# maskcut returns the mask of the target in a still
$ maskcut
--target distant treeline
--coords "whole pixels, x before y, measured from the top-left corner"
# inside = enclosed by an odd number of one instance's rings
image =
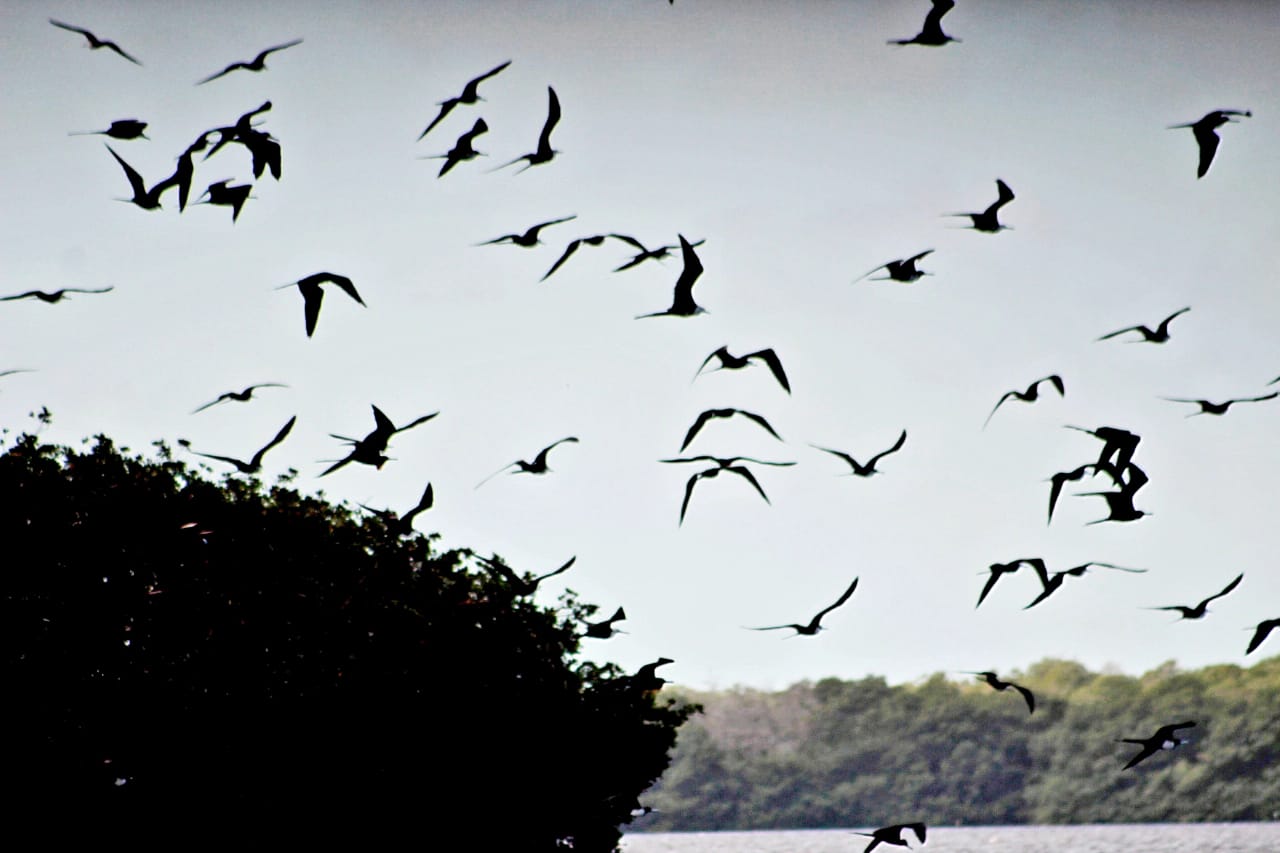
[[[706,708],[681,729],[673,762],[661,782],[641,800],[658,810],[632,828],[659,830],[708,830],[866,826],[921,820],[929,824],[968,825],[1043,823],[1275,820],[1280,817],[1280,659],[1278,655],[1247,668],[1222,664],[1188,673],[1170,662],[1140,677],[1094,673],[1074,662],[1046,659],[1024,672],[1004,675],[1033,690],[1038,704],[1033,715],[1013,689],[998,693],[977,680],[956,682],[939,673],[919,684],[890,686],[879,676],[850,682],[831,678],[773,693],[744,689],[708,693],[685,691],[684,696]],[[1193,740],[1172,751],[1160,752],[1129,771],[1121,768],[1141,748],[1116,739],[1149,737],[1162,725],[1190,720],[1198,725],[1178,733]]]

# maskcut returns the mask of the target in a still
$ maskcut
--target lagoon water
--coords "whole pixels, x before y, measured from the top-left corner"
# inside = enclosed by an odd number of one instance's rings
[[[928,827],[926,845],[919,845],[908,832],[913,848],[935,853],[1216,853],[1280,853],[1280,822],[1259,823],[1086,825],[1054,826]],[[622,853],[862,853],[870,839],[853,835],[851,829],[730,832],[629,834],[623,838]],[[905,849],[881,844],[876,851],[892,851]]]

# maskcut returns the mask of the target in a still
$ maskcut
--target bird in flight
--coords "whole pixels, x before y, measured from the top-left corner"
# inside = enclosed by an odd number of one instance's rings
[[[1236,588],[1241,582],[1243,578],[1243,572],[1230,582],[1219,592],[1204,599],[1194,606],[1169,606],[1146,608],[1156,610],[1177,611],[1181,614],[1178,621],[1189,619],[1193,620],[1200,619],[1206,615],[1209,603],[1218,598],[1225,596]]]
[[[824,628],[820,623],[824,616],[842,605],[851,597],[859,582],[859,578],[855,578],[849,586],[834,603],[820,611],[806,624],[793,623],[789,624],[752,628],[750,629],[760,631],[791,628],[797,632],[791,636],[805,635],[810,636],[815,635]]]
[[[539,234],[543,228],[569,221],[576,218],[576,214],[543,222],[530,227],[521,234],[508,234],[477,244],[478,245],[489,245],[507,243],[527,248],[531,248],[540,243]]]
[[[600,639],[608,639],[616,633],[625,633],[613,627],[616,622],[623,621],[627,618],[623,607],[618,607],[614,614],[607,619],[596,622],[587,622],[585,636]]]
[[[1227,123],[1237,123],[1233,116],[1251,117],[1252,113],[1248,110],[1225,109],[1211,111],[1195,122],[1169,126],[1169,129],[1182,128],[1191,128],[1198,146],[1199,155],[1197,173],[1197,179],[1204,177],[1213,161],[1221,140],[1216,129]]]
[[[1280,627],[1280,618],[1265,620],[1259,623],[1256,627],[1253,635],[1245,653],[1246,655],[1256,650],[1264,641],[1273,629]]]
[[[275,288],[280,289],[297,286],[304,299],[304,316],[307,337],[311,337],[315,330],[323,297],[322,285],[328,283],[336,285],[362,306],[366,305],[359,295],[351,279],[347,277],[327,272],[320,272],[303,278],[297,281]]]
[[[129,61],[141,66],[141,62],[120,48],[115,42],[98,38],[93,33],[86,29],[61,22],[53,19],[49,19],[51,24],[62,29],[83,35],[88,41],[88,46],[94,50],[105,47],[113,51]]]
[[[434,503],[434,493],[432,484],[428,483],[418,503],[411,509],[402,515],[389,510],[375,510],[363,504],[359,505],[380,517],[392,533],[398,536],[410,536],[413,532],[412,522],[417,515],[431,508]]]
[[[856,832],[852,833],[869,837],[873,839],[864,850],[864,853],[868,853],[880,843],[884,843],[897,846],[909,847],[908,842],[901,836],[905,829],[913,831],[920,843],[924,843],[926,835],[926,825],[922,822],[906,823],[879,828],[870,833]]]
[[[1149,480],[1144,470],[1130,462],[1123,470],[1128,473],[1127,481],[1121,477],[1117,484],[1120,490],[1113,492],[1080,493],[1076,496],[1101,496],[1107,501],[1109,512],[1108,517],[1086,523],[1090,525],[1110,521],[1123,522],[1136,521],[1150,513],[1135,508],[1133,500],[1136,494]]]
[[[692,245],[683,236],[679,235],[680,243],[684,265],[681,273],[674,287],[672,306],[666,310],[637,316],[637,319],[660,316],[692,316],[703,313],[707,313],[705,309],[695,303],[692,296],[692,288],[703,271],[703,267]]]
[[[871,279],[873,281],[882,281],[889,280],[907,283],[916,281],[922,277],[931,274],[918,269],[916,263],[934,251],[933,249],[929,249],[908,258],[891,261],[876,267],[854,280],[855,283],[864,279],[880,269],[886,270],[887,276]]]
[[[273,383],[261,383],[252,385],[240,391],[232,391],[223,393],[214,400],[199,407],[192,412],[193,415],[225,401],[233,401],[246,402],[251,399],[255,390],[267,387],[288,387],[286,384]]]
[[[1006,574],[1010,574],[1016,571],[1024,564],[1038,566],[1035,570],[1039,573],[1045,571],[1044,561],[1038,558],[1021,558],[1007,563],[993,563],[988,567],[989,577],[985,583],[975,606],[975,610],[983,602],[999,579]]]
[[[1055,473],[1049,478],[1051,485],[1048,508],[1047,524],[1051,523],[1052,517],[1055,507],[1065,483],[1071,481],[1079,481],[1086,475],[1095,476],[1100,473],[1107,473],[1117,486],[1123,486],[1123,481],[1118,469],[1114,466],[1104,463],[1082,465],[1071,471]]]
[[[473,148],[474,138],[489,131],[489,127],[483,118],[478,118],[471,129],[457,139],[453,148],[443,155],[436,155],[418,159],[445,159],[445,162],[436,176],[440,178],[460,162],[473,159],[482,153]]]
[[[161,194],[173,184],[167,180],[160,183],[148,190],[141,175],[117,154],[110,146],[106,144],[108,150],[122,168],[130,185],[133,195],[131,199],[118,199],[131,202],[145,210],[158,209],[161,205],[160,200]]]
[[[238,69],[260,72],[266,69],[265,60],[270,54],[302,43],[303,39],[299,38],[291,41],[270,47],[260,52],[253,60],[246,62],[236,62],[232,63],[222,70],[198,81],[196,85],[200,85],[210,82]]]
[[[1030,560],[1026,562],[1035,570],[1041,581],[1043,589],[1041,593],[1022,609],[1030,609],[1044,600],[1060,588],[1067,576],[1083,577],[1091,567],[1105,568],[1133,573],[1146,573],[1146,569],[1127,568],[1107,563],[1089,562],[1062,571],[1048,572],[1041,560]]]
[[[1274,399],[1280,395],[1280,390],[1267,395],[1247,398],[1234,398],[1218,403],[1203,399],[1174,398],[1166,397],[1161,399],[1175,402],[1192,403],[1199,406],[1200,410],[1186,415],[1189,417],[1202,414],[1223,415],[1233,404],[1247,402],[1259,402]]]
[[[222,461],[234,465],[240,473],[251,475],[260,472],[263,458],[268,451],[285,440],[296,422],[296,416],[293,416],[268,444],[256,452],[248,463],[235,458],[191,451],[197,455]]]
[[[853,469],[848,474],[864,477],[868,477],[881,472],[875,467],[880,459],[901,449],[905,442],[907,434],[905,428],[893,446],[872,457],[865,463],[860,463],[850,455],[844,452],[811,444],[810,446],[843,459]]]
[[[517,469],[509,473],[527,473],[541,475],[550,471],[547,461],[548,454],[553,449],[563,443],[579,443],[579,438],[571,436],[560,439],[545,447],[536,455],[533,461],[517,460],[504,466],[478,483],[474,488],[478,488],[486,482],[499,474],[512,468]]]
[[[411,429],[436,417],[440,412],[435,412],[418,418],[404,426],[398,427],[375,405],[371,406],[375,421],[375,428],[361,440],[335,434],[329,434],[334,438],[344,441],[352,445],[352,449],[348,456],[336,461],[318,476],[324,476],[333,472],[352,462],[367,464],[379,469],[389,459],[384,454],[389,441],[395,434]]]
[[[920,33],[909,39],[888,40],[888,43],[898,45],[917,44],[927,46],[943,46],[950,41],[961,41],[944,33],[941,26],[942,17],[955,6],[954,0],[932,0],[932,6],[926,17]]]
[[[724,408],[720,409],[709,409],[702,412],[687,432],[680,449],[682,451],[686,449],[693,439],[710,420],[731,417],[736,414],[741,415],[756,423],[780,441],[782,440],[767,420],[760,415],[736,408]]]
[[[651,249],[647,248],[638,240],[630,236],[615,233],[610,235],[630,245],[639,250],[631,259],[613,270],[615,272],[627,270],[640,264],[647,260],[655,260],[662,261],[675,250],[681,248],[678,244],[664,245]],[[704,244],[705,239],[690,244],[694,249]]]
[[[511,64],[510,59],[468,82],[459,96],[439,103],[440,109],[438,114],[422,132],[418,138],[419,142],[459,104],[473,105],[483,99],[478,94],[478,85],[501,72]]]
[[[201,197],[208,196],[207,200],[197,203],[233,207],[233,224],[235,223],[244,203],[251,197],[252,185],[248,184],[228,186],[230,180],[222,180],[209,185]]]
[[[995,672],[988,671],[974,672],[970,671],[967,673],[980,677],[990,686],[996,690],[1002,692],[1011,687],[1021,694],[1029,709],[1029,713],[1034,713],[1035,707],[1035,701],[1034,696],[1030,690],[1013,682],[1000,680]]]
[[[641,666],[633,675],[627,676],[626,681],[629,687],[644,693],[652,693],[660,690],[669,681],[656,675],[657,668],[676,662],[671,658],[661,657],[656,660]],[[654,811],[653,807],[643,807],[638,809],[642,815]]]
[[[1094,430],[1065,424],[1066,428],[1086,433],[1104,442],[1104,446],[1095,465],[1100,468],[1112,466],[1117,470],[1125,471],[1131,462],[1133,454],[1141,439],[1138,435],[1124,429],[1106,426],[1102,426]]]
[[[551,148],[550,141],[551,134],[561,118],[561,109],[559,100],[554,89],[548,86],[549,100],[548,116],[541,131],[535,151],[517,158],[502,165],[491,171],[495,171],[525,160],[526,165],[517,171],[517,174],[533,166],[551,161],[558,152]]]
[[[1024,391],[1012,390],[1005,393],[998,401],[984,423],[985,427],[1003,403],[1010,399],[1017,399],[1024,402],[1033,403],[1039,398],[1039,385],[1046,381],[1051,383],[1061,396],[1065,397],[1065,387],[1062,378],[1058,375],[1054,374],[1039,379],[1034,382]]]
[[[539,584],[543,581],[567,571],[576,561],[575,555],[558,568],[545,574],[537,576],[532,576],[527,573],[521,575],[499,560],[493,560],[481,557],[477,557],[485,566],[501,575],[512,588],[517,596],[528,596],[534,594]]]
[[[780,360],[772,348],[768,348],[738,356],[732,355],[726,346],[722,346],[706,357],[695,375],[695,380],[713,359],[717,359],[720,365],[711,370],[729,369],[734,370],[747,367],[753,359],[758,359],[766,364],[779,384],[790,394],[791,388]]]
[[[1184,313],[1189,311],[1191,307],[1185,307],[1164,318],[1154,330],[1145,325],[1138,325],[1126,327],[1104,335],[1098,338],[1097,341],[1104,341],[1132,331],[1138,332],[1145,342],[1158,343],[1164,343],[1170,339],[1169,326],[1172,320]]]
[[[673,464],[697,462],[715,462],[717,467],[704,470],[693,475],[687,482],[680,512],[679,523],[682,524],[695,486],[700,480],[714,478],[725,471],[739,475],[749,482],[766,503],[771,503],[763,489],[751,471],[743,465],[734,464],[744,461],[765,465],[781,467],[792,466],[795,462],[779,462],[765,461],[747,457],[720,458],[707,455],[694,456],[696,457],[664,459],[658,461],[664,463]]]
[[[1121,769],[1129,769],[1158,752],[1162,750],[1171,750],[1184,743],[1190,742],[1188,738],[1179,737],[1174,733],[1179,729],[1193,727],[1197,724],[1193,721],[1161,726],[1150,738],[1124,738],[1117,741],[1136,744],[1140,744],[1143,748]]]
[[[130,140],[140,138],[149,139],[144,132],[149,123],[134,119],[113,120],[111,124],[106,130],[81,132],[69,132],[69,135],[106,135],[112,138],[123,140]]]
[[[10,301],[28,298],[34,298],[46,303],[54,304],[63,300],[68,293],[86,293],[91,294],[104,293],[114,290],[114,285],[99,289],[65,288],[50,292],[38,290],[33,290],[18,294],[0,297],[0,301]]]
[[[982,212],[972,212],[948,214],[949,216],[962,217],[969,217],[972,222],[971,228],[988,233],[995,233],[1001,230],[1008,230],[1009,226],[1001,224],[998,219],[998,211],[1006,204],[1015,199],[1015,195],[1009,187],[1003,180],[997,179],[998,199]]]
[[[594,235],[586,237],[577,238],[569,242],[561,256],[542,277],[539,281],[544,281],[548,278],[566,262],[577,250],[583,244],[599,247],[610,235]]]

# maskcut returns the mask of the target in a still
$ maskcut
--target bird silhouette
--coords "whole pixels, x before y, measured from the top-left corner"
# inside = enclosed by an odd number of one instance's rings
[[[207,134],[201,134],[177,159],[174,173],[151,190],[156,194],[157,200],[171,187],[177,187],[179,192],[179,211],[183,212],[187,203],[192,182],[194,178],[194,155],[207,147]]]
[[[140,174],[118,155],[110,146],[105,146],[122,168],[130,185],[133,195],[131,199],[119,199],[123,201],[129,201],[145,210],[151,210],[160,208],[160,196],[170,185],[166,182],[162,182],[148,190]]]
[[[521,234],[508,234],[477,244],[481,246],[508,243],[527,248],[531,248],[540,243],[539,234],[543,228],[569,221],[576,218],[576,214],[543,222],[530,227]]]
[[[1269,394],[1255,397],[1229,399],[1220,403],[1202,399],[1175,398],[1167,397],[1161,398],[1169,401],[1195,404],[1199,406],[1200,410],[1189,414],[1185,417],[1190,417],[1203,414],[1222,415],[1233,405],[1237,403],[1267,401],[1280,396],[1280,391]]]
[[[280,383],[269,382],[251,385],[240,391],[231,391],[220,394],[216,399],[200,406],[191,412],[194,414],[200,412],[223,402],[230,401],[248,402],[256,389],[270,387],[289,387]]]
[[[477,558],[487,567],[504,578],[517,596],[528,596],[534,594],[541,582],[564,572],[574,565],[577,556],[573,556],[558,568],[543,575],[533,576],[527,573],[519,574],[499,560],[493,560],[481,557]]]
[[[781,442],[782,439],[765,418],[757,414],[736,408],[723,408],[719,409],[708,409],[699,414],[694,423],[689,429],[680,448],[681,451],[685,450],[692,440],[711,419],[727,418],[735,415],[741,415],[756,423]]]
[[[1038,379],[1029,385],[1025,391],[1011,390],[1002,395],[984,422],[984,428],[1004,402],[1010,399],[1017,399],[1024,402],[1033,403],[1039,398],[1039,385],[1046,381],[1051,383],[1061,396],[1065,397],[1065,387],[1062,378],[1055,374]]]
[[[1076,496],[1099,496],[1104,498],[1108,504],[1109,516],[1087,523],[1091,525],[1107,521],[1124,522],[1135,521],[1152,514],[1134,507],[1134,496],[1149,480],[1144,471],[1137,465],[1130,463],[1123,469],[1128,475],[1128,480],[1120,479],[1118,491],[1081,493]]]
[[[351,279],[347,277],[327,272],[321,272],[310,275],[299,280],[276,288],[281,289],[297,286],[304,299],[304,313],[306,333],[308,337],[312,336],[316,327],[323,298],[322,285],[328,283],[336,285],[358,303],[365,306]]]
[[[860,463],[848,453],[812,444],[810,446],[843,459],[853,469],[847,474],[864,477],[868,477],[881,472],[875,467],[880,459],[901,449],[905,442],[907,434],[905,428],[893,446],[872,457],[865,463]]]
[[[1194,606],[1167,606],[1147,608],[1148,609],[1170,611],[1177,611],[1181,614],[1178,621],[1190,619],[1194,620],[1203,618],[1208,611],[1208,606],[1210,602],[1226,595],[1235,589],[1241,582],[1243,578],[1243,572],[1230,582],[1219,592],[1204,599]]]
[[[825,627],[820,624],[824,616],[842,605],[849,599],[857,587],[860,578],[856,578],[834,603],[820,611],[806,624],[793,623],[789,624],[752,628],[750,629],[760,631],[791,628],[797,633],[791,636],[805,635],[810,636],[815,635]]]
[[[596,622],[587,622],[584,636],[599,639],[607,639],[617,633],[624,633],[620,630],[613,627],[616,622],[623,621],[627,618],[623,607],[618,607],[616,611],[607,619]]]
[[[412,525],[414,518],[419,514],[432,508],[434,501],[434,492],[432,484],[428,483],[421,497],[415,506],[402,515],[389,510],[375,510],[363,504],[359,505],[382,519],[392,533],[397,536],[410,536],[414,533]]]
[[[441,177],[451,170],[460,162],[470,160],[483,154],[475,149],[473,144],[476,137],[487,132],[489,127],[483,118],[478,118],[470,130],[458,137],[453,148],[443,155],[434,155],[418,159],[442,159],[446,161],[442,166],[436,177]]]
[[[38,290],[33,290],[18,294],[0,297],[0,301],[11,301],[29,298],[34,298],[46,303],[54,304],[66,299],[68,293],[80,293],[95,294],[113,291],[114,285],[99,289],[65,288],[50,292]]]
[[[103,47],[108,48],[127,60],[141,66],[141,62],[118,46],[115,42],[99,38],[87,29],[64,23],[53,19],[49,19],[50,23],[56,27],[83,35],[88,41],[88,47],[95,50]]]
[[[587,237],[577,238],[568,243],[563,253],[546,273],[542,277],[539,281],[544,281],[548,278],[566,262],[577,250],[583,244],[599,247],[610,235],[595,235]]]
[[[779,384],[790,394],[791,388],[781,362],[773,348],[768,348],[738,356],[732,355],[726,346],[722,346],[706,357],[695,374],[695,378],[700,375],[709,363],[714,359],[718,361],[719,365],[711,370],[731,369],[735,370],[747,367],[753,359],[757,359],[766,364]]]
[[[1067,576],[1082,577],[1091,568],[1103,568],[1134,573],[1146,573],[1146,569],[1127,568],[1107,563],[1095,562],[1089,562],[1061,571],[1049,572],[1042,561],[1027,561],[1035,570],[1042,583],[1042,592],[1022,609],[1029,609],[1040,603],[1060,588]]]
[[[343,467],[350,462],[357,462],[379,468],[389,459],[384,454],[389,441],[395,434],[411,429],[436,417],[440,412],[435,412],[420,417],[401,427],[397,427],[391,419],[375,405],[371,405],[376,427],[361,440],[335,434],[329,435],[353,445],[349,456],[337,461],[318,476],[325,476]]]
[[[626,683],[630,688],[643,693],[653,693],[658,691],[669,681],[656,675],[657,668],[674,663],[673,659],[661,657],[640,667],[636,672],[626,678]],[[639,810],[642,815],[654,811],[652,808],[646,807]]]
[[[683,236],[679,235],[680,243],[684,265],[681,273],[674,287],[672,306],[666,310],[637,316],[637,319],[660,316],[692,316],[703,313],[707,313],[705,309],[695,303],[692,294],[693,287],[703,271],[703,267],[692,245]]]
[[[1035,570],[1039,573],[1046,573],[1044,561],[1039,558],[1022,558],[1006,563],[993,563],[988,568],[989,576],[980,593],[975,609],[980,606],[1002,576],[1016,572],[1023,565],[1039,566]]]
[[[126,141],[139,138],[149,139],[144,132],[149,123],[134,119],[113,120],[108,129],[97,131],[69,132],[68,135],[106,135],[113,138]]]
[[[248,184],[228,186],[230,180],[222,180],[209,185],[202,197],[207,195],[208,199],[199,203],[214,205],[227,206],[233,208],[233,223],[235,223],[244,204],[250,197],[252,185]]]
[[[262,113],[270,111],[273,107],[273,103],[269,99],[254,110],[244,113],[232,125],[213,128],[201,134],[202,138],[217,133],[219,138],[205,155],[205,160],[217,153],[224,146],[234,141],[243,143],[243,136],[254,130],[253,119]]]
[[[927,46],[942,46],[951,41],[961,41],[944,33],[941,26],[941,18],[955,6],[954,0],[932,0],[932,7],[927,14],[921,32],[909,39],[888,40],[888,43],[898,45],[917,44]]]
[[[1015,683],[999,679],[996,673],[989,671],[974,672],[969,670],[967,673],[980,677],[990,686],[996,690],[1002,692],[1011,687],[1021,694],[1029,709],[1029,713],[1034,713],[1035,707],[1035,701],[1033,693],[1028,689]]]
[[[695,474],[687,481],[678,523],[682,524],[695,486],[701,480],[714,478],[725,471],[735,474],[748,481],[767,504],[771,502],[756,478],[748,468],[733,463],[745,461],[759,464],[779,467],[792,466],[795,462],[781,462],[765,461],[747,457],[736,457],[722,458],[704,455],[694,457],[665,459],[658,460],[663,463],[676,464],[708,461],[716,463],[717,467],[704,470]]]
[[[458,97],[448,99],[439,103],[440,109],[437,115],[422,132],[418,138],[418,142],[423,138],[438,124],[459,104],[473,105],[483,99],[478,93],[478,85],[501,72],[511,64],[509,60],[474,78],[467,83]]]
[[[299,38],[267,48],[257,54],[255,58],[247,62],[233,62],[222,70],[198,81],[196,85],[200,85],[210,82],[234,71],[240,69],[257,72],[261,72],[266,69],[265,60],[270,54],[302,43],[303,39]]]
[[[539,137],[537,147],[535,151],[505,163],[491,171],[496,171],[519,162],[523,161],[527,164],[517,171],[516,175],[533,166],[551,161],[558,152],[551,148],[550,141],[551,134],[561,118],[561,109],[559,100],[554,89],[548,85],[549,100],[548,115]]]
[[[879,828],[870,833],[855,832],[854,834],[870,837],[873,839],[863,851],[867,853],[881,843],[899,846],[909,847],[908,842],[901,836],[904,830],[912,830],[920,843],[924,843],[926,835],[926,826],[922,821]],[[936,4],[940,0],[935,0]]]
[[[647,260],[664,260],[674,251],[681,248],[678,244],[663,245],[652,249],[645,247],[643,243],[631,236],[614,233],[609,235],[626,243],[639,250],[631,259],[613,270],[615,273],[635,267]],[[689,245],[695,248],[704,244],[706,240],[700,240]]]
[[[1132,461],[1132,457],[1141,439],[1138,435],[1127,430],[1108,426],[1101,426],[1094,430],[1065,424],[1066,428],[1086,433],[1104,442],[1104,446],[1100,453],[1096,463],[1097,467],[1110,467],[1122,471],[1126,469]]]
[[[1123,485],[1123,480],[1119,471],[1116,467],[1109,464],[1100,463],[1082,465],[1070,471],[1055,473],[1049,478],[1051,485],[1048,508],[1047,524],[1051,523],[1055,507],[1065,483],[1079,481],[1086,475],[1095,476],[1101,473],[1108,473],[1117,486]]]
[[[1119,738],[1117,742],[1140,744],[1143,748],[1121,769],[1129,769],[1158,752],[1162,750],[1171,750],[1182,744],[1189,742],[1189,739],[1180,737],[1175,734],[1177,729],[1193,727],[1197,724],[1193,721],[1179,723],[1162,726],[1149,738]]]
[[[1009,226],[1002,225],[998,219],[998,211],[1006,204],[1015,199],[1015,195],[1009,187],[1003,180],[997,179],[998,199],[982,212],[972,212],[948,214],[949,216],[962,217],[969,217],[972,223],[971,228],[984,232],[993,233],[1003,230],[1008,230]]]
[[[1182,128],[1191,128],[1197,144],[1199,155],[1197,173],[1197,178],[1203,178],[1213,161],[1220,143],[1220,138],[1216,129],[1225,124],[1238,122],[1232,116],[1250,117],[1252,113],[1248,110],[1225,109],[1211,111],[1195,122],[1169,126],[1169,129]]]
[[[197,455],[218,460],[234,465],[240,473],[250,475],[258,473],[261,469],[262,461],[266,453],[274,447],[284,441],[292,429],[296,421],[295,415],[284,426],[270,442],[255,453],[249,462],[245,462],[236,458],[192,451]]]
[[[547,463],[547,458],[550,451],[561,444],[566,443],[579,443],[579,438],[571,436],[560,439],[545,447],[536,455],[533,461],[517,460],[504,466],[478,483],[474,488],[478,488],[486,482],[499,474],[512,468],[517,469],[509,473],[527,473],[539,475],[547,473],[551,470]]]
[[[891,280],[906,283],[913,282],[930,273],[920,271],[915,264],[935,250],[929,249],[908,258],[891,261],[871,269],[853,282],[861,281],[880,269],[887,270],[888,276],[871,279],[873,281],[880,281]]]
[[[1256,650],[1265,640],[1272,630],[1280,627],[1280,618],[1264,620],[1257,625],[1245,653],[1246,655]]]
[[[1099,342],[1113,338],[1131,331],[1139,332],[1145,342],[1158,343],[1163,343],[1168,341],[1170,337],[1169,328],[1171,321],[1182,314],[1191,310],[1189,306],[1178,310],[1161,321],[1154,331],[1146,325],[1138,325],[1126,327],[1104,335],[1098,338]]]

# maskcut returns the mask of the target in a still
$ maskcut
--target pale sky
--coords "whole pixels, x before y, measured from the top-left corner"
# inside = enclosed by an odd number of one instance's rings
[[[296,414],[294,434],[265,457],[269,477],[296,467],[301,491],[404,511],[431,481],[437,501],[416,528],[540,574],[577,555],[576,566],[538,591],[545,604],[567,586],[606,612],[625,606],[627,635],[585,642],[586,655],[632,669],[661,655],[677,660],[662,673],[687,687],[783,687],[802,678],[882,676],[899,683],[940,671],[1020,668],[1049,655],[1137,673],[1172,658],[1187,667],[1280,654],[1279,639],[1243,657],[1252,625],[1280,615],[1280,577],[1274,555],[1280,400],[1243,404],[1216,418],[1159,398],[1260,396],[1279,374],[1280,14],[1271,2],[959,2],[942,23],[960,42],[937,48],[885,44],[918,33],[929,2],[583,2],[0,4],[1,293],[114,285],[112,293],[0,303],[0,368],[37,371],[0,378],[0,423],[14,433],[37,426],[26,414],[47,405],[55,418],[44,437],[67,444],[100,431],[137,450],[185,437],[199,451],[248,458]],[[228,124],[268,99],[275,107],[259,119],[283,148],[283,179],[263,176],[235,225],[226,207],[138,209],[105,140],[153,186],[201,131]],[[1104,478],[1069,487],[1046,527],[1047,476],[1095,460],[1100,444],[1062,425],[1126,427],[1144,438],[1134,458],[1151,479],[1135,501],[1150,518],[1086,526],[1107,513],[1102,499],[1069,495],[1108,488]],[[620,241],[582,249],[546,282],[538,282],[571,239],[616,231],[651,245],[704,238],[697,318],[633,318],[669,306],[680,259],[610,273],[632,254]],[[701,410],[738,407],[766,416],[786,443],[741,420],[709,423],[687,453],[798,462],[793,468],[754,468],[772,506],[737,477],[699,482],[683,526],[676,525],[686,480],[700,467],[665,465]],[[1091,560],[1149,569],[1146,575],[1094,570],[1027,612],[1040,587],[1029,570],[1007,577],[975,611],[987,564],[1033,555],[1059,570]],[[372,429],[371,403],[400,423],[437,410],[441,416],[392,440],[388,465],[316,476],[346,449],[330,433],[360,436]],[[321,270],[352,277],[368,308],[331,289],[309,340],[297,291],[272,289]],[[692,377],[705,356],[724,344],[736,353],[774,347],[793,384],[789,397],[762,366]],[[1191,130],[1167,130],[1221,108],[1255,113],[1223,128],[1217,160],[1200,181]],[[563,104],[553,161],[522,173],[485,171],[535,148],[551,85]],[[1018,195],[1000,214],[1011,230],[985,235],[941,214],[984,209],[999,177]],[[252,180],[247,153],[235,144],[197,165],[193,196],[218,179]],[[1187,305],[1166,345],[1094,340],[1120,327],[1158,320]],[[1067,397],[1005,403],[984,431],[982,423],[1000,395],[1053,372],[1064,377]],[[813,638],[743,628],[808,620],[857,578],[860,587]],[[915,284],[852,282],[873,266],[931,248]],[[420,143],[417,135],[468,80],[508,59],[512,66],[480,86],[483,103],[459,106]],[[473,159],[438,180],[439,159],[480,116],[490,125]],[[864,480],[810,442],[866,457],[889,447],[905,427],[907,444]],[[1197,623],[1141,608],[1199,602],[1244,571],[1244,582]],[[567,435],[546,476],[484,476]],[[533,249],[475,244],[571,213]],[[269,56],[264,73],[237,71],[198,88],[194,81],[295,37],[304,43]],[[66,135],[126,118],[147,120],[149,141]],[[51,16],[118,42],[142,67],[48,24]],[[190,415],[220,393],[263,381],[290,385]]]

